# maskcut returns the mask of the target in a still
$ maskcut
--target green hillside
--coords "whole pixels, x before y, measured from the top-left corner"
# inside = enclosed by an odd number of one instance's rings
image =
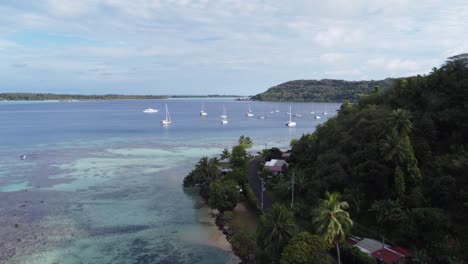
[[[300,175],[301,182],[298,186],[295,213],[305,219],[314,219],[313,210],[326,192],[339,192],[350,205],[350,214],[355,223],[353,234],[380,239],[382,234],[388,242],[410,248],[420,259],[427,258],[423,263],[462,263],[457,261],[468,258],[468,69],[468,57],[453,57],[440,68],[434,70],[426,76],[418,76],[398,80],[392,88],[365,96],[355,104],[345,102],[336,116],[317,128],[314,133],[305,135],[293,145],[290,161],[294,170]],[[284,200],[289,202],[289,193],[279,185],[275,187],[279,195],[284,192]],[[290,178],[286,177],[279,182],[288,182]]]
[[[382,89],[386,89],[390,87],[394,84],[396,79],[386,78],[388,79],[373,81],[352,81],[325,79],[321,80],[299,80],[291,81],[269,88],[266,92],[258,94],[252,98],[252,100],[267,101],[280,101],[313,102],[340,102],[347,100],[354,102],[358,100],[360,96],[373,92],[375,87],[379,85]]]

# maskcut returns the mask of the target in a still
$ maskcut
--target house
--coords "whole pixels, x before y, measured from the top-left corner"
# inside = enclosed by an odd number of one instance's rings
[[[409,263],[409,259],[412,255],[410,251],[401,247],[388,245],[376,240],[367,238],[349,237],[347,240],[348,244],[352,245],[352,246],[357,248],[361,251],[375,258],[379,263],[390,264],[404,264]]]
[[[287,162],[284,160],[277,159],[273,159],[271,160],[266,162],[264,166],[267,169],[271,171],[273,176],[276,176],[280,174],[285,171],[288,167],[289,166]]]

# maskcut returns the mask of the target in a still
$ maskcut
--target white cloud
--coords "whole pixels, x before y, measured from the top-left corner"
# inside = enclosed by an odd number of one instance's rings
[[[328,47],[332,47],[350,45],[358,45],[364,41],[365,35],[363,31],[358,29],[354,29],[332,26],[323,31],[320,31],[316,33],[314,38],[315,42],[321,46]]]
[[[332,52],[333,53],[327,53],[320,55],[319,59],[321,63],[326,64],[334,65],[337,64],[341,64],[345,62],[349,57],[350,56],[349,54]]]

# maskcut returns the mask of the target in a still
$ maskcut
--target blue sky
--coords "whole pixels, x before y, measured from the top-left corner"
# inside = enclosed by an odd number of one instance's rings
[[[255,94],[277,84],[294,79],[315,79],[330,78],[352,80],[386,78],[428,73],[434,66],[442,64],[447,57],[468,51],[468,1],[360,0],[335,0],[327,1],[297,0],[293,1],[261,0],[242,1],[238,0],[82,0],[78,1],[58,0],[0,0],[0,92],[44,92],[98,94],[110,93],[135,94]]]

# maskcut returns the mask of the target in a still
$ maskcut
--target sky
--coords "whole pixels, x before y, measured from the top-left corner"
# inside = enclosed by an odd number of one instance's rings
[[[450,56],[468,51],[468,0],[425,1],[407,0],[335,0],[325,1],[303,0],[198,0],[194,1],[186,0],[0,0],[0,92],[41,92],[95,94],[117,93],[122,94],[228,94],[253,95],[277,84],[296,79],[322,79],[369,80],[429,73],[433,67],[438,67]]]

